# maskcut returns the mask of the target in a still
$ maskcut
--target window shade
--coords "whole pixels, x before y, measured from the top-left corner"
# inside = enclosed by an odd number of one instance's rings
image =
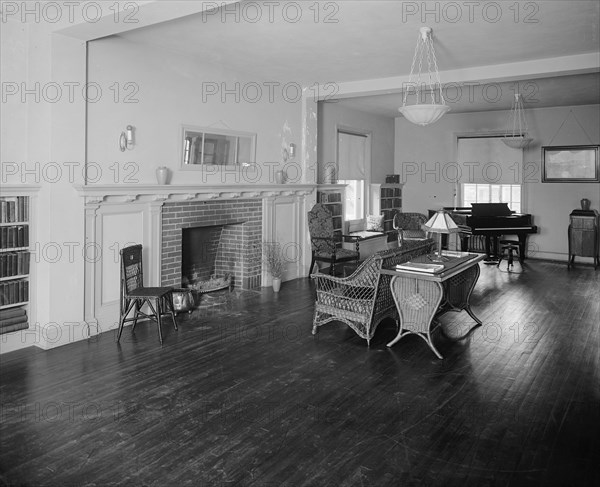
[[[501,137],[470,137],[458,139],[458,164],[460,168],[460,182],[465,183],[490,184],[522,184],[523,153],[522,149],[513,149],[504,144]]]
[[[341,180],[362,180],[366,179],[365,172],[365,156],[367,136],[338,131],[338,151],[337,155],[338,163],[338,178]]]

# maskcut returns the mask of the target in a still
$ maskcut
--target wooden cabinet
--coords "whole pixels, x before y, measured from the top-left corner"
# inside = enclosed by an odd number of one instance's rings
[[[393,230],[393,219],[395,212],[402,212],[402,184],[398,183],[386,183],[382,184],[371,184],[371,209],[372,213],[377,215],[384,214],[384,231],[388,232]]]
[[[0,334],[16,331],[28,328],[27,305],[29,301],[29,276],[31,255],[29,249],[30,238],[29,226],[30,196],[0,196]]]
[[[327,185],[318,188],[317,193],[317,202],[322,204],[329,209],[333,218],[333,222],[334,232],[339,235],[340,242],[344,227],[344,189],[345,185]]]
[[[599,214],[596,210],[587,211],[583,210],[574,210],[570,216],[570,224],[568,228],[569,259],[568,264],[569,268],[574,262],[575,256],[590,257],[594,257],[594,267],[596,268],[600,265],[599,250],[599,238],[600,240],[599,227],[600,223]]]

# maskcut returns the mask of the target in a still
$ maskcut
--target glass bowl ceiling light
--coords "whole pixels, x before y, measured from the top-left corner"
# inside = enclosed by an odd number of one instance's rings
[[[508,126],[505,135],[502,140],[506,145],[512,148],[519,149],[525,148],[533,139],[528,136],[528,130],[526,121],[524,115],[523,105],[520,94],[516,93],[513,105],[509,114]]]
[[[429,27],[421,27],[411,67],[408,85],[404,92],[403,105],[399,110],[406,119],[415,124],[425,126],[433,123],[440,119],[450,108],[446,105],[442,92],[442,88],[440,80],[432,37],[432,29]],[[417,100],[415,105],[406,105],[409,90],[414,83],[415,89]],[[426,58],[427,66],[427,77],[422,84],[421,78],[422,66],[424,57]],[[427,97],[426,92],[429,92],[431,97],[431,104],[419,103],[422,93]],[[415,77],[414,71],[418,58],[418,72]],[[439,103],[436,103],[436,94],[439,99]]]

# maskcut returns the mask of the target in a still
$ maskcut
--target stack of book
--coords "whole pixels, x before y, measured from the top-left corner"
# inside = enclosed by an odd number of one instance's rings
[[[7,309],[0,311],[0,334],[2,334],[24,329],[28,328],[28,320],[26,310],[22,308],[15,308],[11,309]]]

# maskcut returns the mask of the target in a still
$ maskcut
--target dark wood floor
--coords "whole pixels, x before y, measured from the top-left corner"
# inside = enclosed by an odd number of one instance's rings
[[[385,323],[376,334],[370,348],[347,327],[336,322],[322,327],[315,338],[311,334],[313,293],[308,278],[285,283],[277,296],[270,291],[235,293],[214,306],[181,317],[179,332],[164,325],[165,344],[160,346],[154,324],[140,324],[133,336],[128,328],[117,346],[114,332],[46,352],[33,348],[0,356],[2,413],[0,467],[5,485],[97,486],[113,485],[200,486],[575,486],[598,485],[600,450],[600,272],[584,266],[567,272],[566,265],[530,260],[525,274],[508,274],[485,266],[473,297],[473,308],[485,324],[460,340],[472,323],[466,313],[446,315],[444,330],[435,340],[446,359],[439,361],[420,338],[408,337],[389,349],[384,344],[395,335],[393,323]]]

